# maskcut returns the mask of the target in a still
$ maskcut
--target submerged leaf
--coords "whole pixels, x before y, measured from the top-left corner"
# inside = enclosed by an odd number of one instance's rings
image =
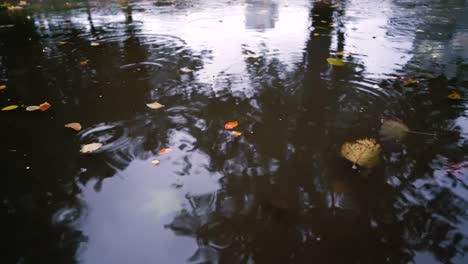
[[[150,162],[154,165],[157,165],[161,162],[159,160],[155,159]]]
[[[146,104],[149,108],[154,109],[159,109],[165,106],[157,102],[155,102],[153,103]]]
[[[234,137],[238,137],[242,135],[242,132],[238,131],[231,131],[231,135]]]
[[[31,105],[33,106],[28,106],[26,107],[26,111],[33,111],[40,110],[40,107],[35,105]]]
[[[170,148],[161,148],[163,149],[159,150],[159,154],[164,154],[168,153],[172,151]]]
[[[80,131],[82,128],[81,124],[76,122],[71,122],[73,123],[68,123],[63,126],[66,128],[70,128],[76,131]]]
[[[456,92],[453,92],[451,93],[447,96],[449,99],[455,100],[459,100],[462,99],[461,95],[460,94]]]
[[[193,71],[193,70],[187,67],[184,67],[179,70],[184,73],[189,73]]]
[[[48,102],[44,102],[44,103],[39,105],[39,110],[44,111],[48,110],[51,106]]]
[[[2,90],[6,89],[6,85],[0,85],[0,90]]]
[[[82,146],[80,152],[83,153],[88,153],[93,152],[102,147],[104,145],[101,143],[91,143]]]
[[[379,134],[386,139],[396,139],[400,140],[404,138],[410,130],[408,126],[407,126],[402,122],[396,119],[394,119],[386,118],[385,120],[384,118],[382,125],[380,129]]]
[[[8,111],[13,110],[19,107],[17,106],[19,105],[11,105],[6,107],[5,107],[0,110],[3,111]]]
[[[227,122],[224,127],[226,130],[230,130],[238,126],[238,122],[236,121],[229,121],[231,122]]]
[[[328,63],[334,66],[344,66],[344,63],[342,59],[336,58],[328,58],[326,59]]]
[[[347,142],[342,145],[341,149],[341,153],[343,157],[350,161],[363,167],[370,168],[374,166],[378,163],[379,159],[379,155],[381,150],[380,145],[373,139],[369,138],[360,139],[352,142]]]

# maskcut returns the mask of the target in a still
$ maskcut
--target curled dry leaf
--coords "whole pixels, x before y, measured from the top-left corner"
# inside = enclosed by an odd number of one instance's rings
[[[454,92],[450,93],[447,97],[450,99],[455,100],[461,100],[462,98],[460,94],[456,92]]]
[[[381,150],[380,145],[373,139],[369,138],[360,139],[352,142],[347,142],[342,145],[341,149],[341,153],[343,157],[350,161],[363,167],[370,168],[376,165],[379,161],[379,155]]]
[[[157,165],[161,162],[159,160],[155,159],[150,162],[154,165]]]
[[[387,118],[383,120],[382,125],[379,131],[379,133],[383,138],[388,139],[396,139],[400,140],[404,138],[410,130],[409,127],[399,120],[395,119]]]
[[[230,130],[238,126],[238,122],[236,121],[230,121],[226,123],[224,127],[226,130]]]
[[[336,58],[328,58],[326,59],[328,63],[334,66],[344,66],[344,63],[342,59]]]
[[[155,102],[153,103],[146,104],[149,108],[154,109],[159,109],[165,106],[157,102]]]
[[[33,106],[28,106],[26,107],[26,111],[33,111],[40,110],[40,107],[35,105],[31,105]]]
[[[2,90],[6,89],[6,85],[0,85],[0,90]]]
[[[17,106],[19,105],[11,105],[6,107],[5,107],[0,110],[3,111],[8,111],[13,110],[19,107]]]
[[[159,150],[159,154],[164,154],[168,153],[172,151],[170,148],[163,148]]]
[[[93,152],[102,147],[104,145],[101,143],[91,143],[89,144],[83,145],[80,150],[81,153],[88,153]]]
[[[45,102],[39,105],[39,110],[44,111],[48,110],[51,106],[52,105],[47,102]]]
[[[63,126],[66,128],[70,128],[76,131],[80,131],[82,128],[81,124],[77,122],[71,122],[73,123],[68,123]]]
[[[193,71],[193,70],[187,67],[184,67],[179,70],[184,73],[189,73]]]
[[[242,135],[242,132],[238,131],[231,131],[231,135],[234,137],[238,137]]]

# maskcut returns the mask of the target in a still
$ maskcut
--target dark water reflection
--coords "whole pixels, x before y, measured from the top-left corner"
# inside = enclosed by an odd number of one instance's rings
[[[48,101],[53,105],[47,112],[0,111],[2,147],[1,228],[4,263],[311,263],[466,263],[468,246],[468,171],[463,168],[451,174],[446,166],[467,160],[468,123],[465,100],[451,100],[446,97],[454,90],[463,96],[468,84],[468,25],[466,1],[305,1],[301,0],[195,1],[175,1],[169,5],[145,1],[72,1],[72,8],[66,8],[64,1],[35,2],[24,10],[1,14],[0,43],[0,84],[8,85],[0,94],[1,107],[13,104],[33,105]],[[338,154],[345,141],[366,137],[379,138],[377,133],[383,116],[396,116],[416,131],[432,132],[438,136],[409,135],[404,141],[382,141],[381,163],[372,169],[354,168]],[[243,135],[235,139],[222,127],[229,120],[237,120]],[[79,154],[80,145],[93,142],[105,144],[95,154]],[[63,128],[63,124],[78,121],[85,127],[79,134]],[[325,61],[329,57],[343,58],[345,67],[333,67]],[[417,86],[403,87],[401,78],[419,79]],[[166,106],[160,110],[149,109],[145,104],[157,101]],[[161,155],[158,150],[170,147],[172,152]],[[151,165],[152,159],[160,159],[160,166]],[[181,73],[183,67],[193,69],[192,73]],[[89,60],[88,66],[79,66],[82,60]],[[101,45],[90,46],[91,40]]]

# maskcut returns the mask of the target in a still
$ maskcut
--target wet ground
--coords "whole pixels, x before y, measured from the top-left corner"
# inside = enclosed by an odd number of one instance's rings
[[[20,10],[3,5],[0,14],[0,106],[1,170],[0,205],[1,263],[424,263],[468,263],[468,125],[466,91],[468,83],[468,1],[359,0],[339,1],[272,0],[136,1],[43,1],[31,1]],[[346,159],[341,152],[344,143],[373,138],[381,149],[375,166],[361,166]],[[383,120],[391,120],[425,134],[405,133],[404,137],[385,138],[379,133]],[[81,154],[82,146],[97,142],[101,148]],[[78,121],[83,128],[78,132],[63,125]],[[52,106],[48,109],[27,112],[45,102]],[[239,126],[229,129],[225,123],[236,121]]]

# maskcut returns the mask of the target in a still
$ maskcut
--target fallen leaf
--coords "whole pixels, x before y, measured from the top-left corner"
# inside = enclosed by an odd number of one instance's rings
[[[104,145],[101,143],[91,143],[82,146],[80,152],[83,153],[88,153],[93,152],[102,147]]]
[[[152,160],[151,162],[153,165],[157,165],[161,162],[159,160],[155,159],[156,160]]]
[[[231,122],[227,122],[224,127],[226,130],[230,130],[238,126],[238,122],[236,121],[229,121]]]
[[[59,46],[61,46],[67,44],[67,42],[63,41],[59,41],[61,42],[57,42]]]
[[[172,151],[170,148],[163,148],[159,150],[159,154],[164,154],[168,153]]]
[[[45,102],[39,105],[39,110],[44,111],[48,110],[51,106],[52,105],[47,102]]]
[[[252,53],[248,53],[241,56],[246,59],[250,59],[254,60],[252,59],[257,59],[258,57],[256,54]]]
[[[328,63],[334,66],[344,66],[344,64],[343,60],[342,60],[338,58],[328,58],[326,59]]]
[[[8,111],[13,110],[19,107],[17,106],[19,105],[11,105],[6,107],[5,107],[0,110],[3,111]]]
[[[345,51],[339,51],[335,53],[335,54],[339,56],[343,56],[345,53]]]
[[[184,73],[189,73],[193,71],[193,70],[187,67],[184,67],[179,70]]]
[[[0,90],[2,90],[6,89],[6,85],[0,85]]]
[[[373,139],[369,138],[360,139],[352,142],[347,142],[342,145],[341,149],[341,153],[343,157],[350,161],[363,167],[370,168],[374,166],[378,163],[379,159],[379,155],[381,150],[380,145]]]
[[[82,128],[81,124],[76,122],[71,122],[73,123],[68,123],[63,126],[66,128],[70,128],[76,131],[80,131]]]
[[[90,45],[91,46],[95,47],[100,45],[100,43],[96,42],[91,42]]]
[[[313,36],[320,36],[320,33],[313,33]]]
[[[21,6],[9,6],[7,7],[8,11],[18,11],[23,10],[23,7]]]
[[[242,135],[242,132],[238,131],[231,131],[231,135],[234,137],[238,137]]]
[[[380,129],[379,134],[386,139],[396,139],[400,140],[404,138],[410,130],[409,127],[399,120],[390,118],[387,118],[383,120],[382,125]]]
[[[28,3],[25,1],[19,1],[18,5],[21,6],[26,6]]]
[[[66,2],[65,5],[67,8],[71,8],[71,6],[72,6],[70,2]]]
[[[460,94],[456,92],[453,92],[451,93],[447,96],[449,99],[455,100],[459,100],[462,99],[461,95]]]
[[[421,33],[425,31],[421,29],[416,29],[416,33],[417,32]]]
[[[415,85],[419,83],[419,81],[414,79],[408,78],[410,79],[404,79],[402,82],[403,85],[406,86],[410,86]]]
[[[33,111],[40,110],[40,107],[35,105],[31,105],[33,106],[28,106],[26,107],[26,111]]]
[[[159,109],[164,107],[165,106],[157,102],[152,103],[146,104],[149,108],[154,109]]]
[[[84,60],[80,62],[81,67],[82,66],[86,66],[87,65],[89,61],[88,60]]]

